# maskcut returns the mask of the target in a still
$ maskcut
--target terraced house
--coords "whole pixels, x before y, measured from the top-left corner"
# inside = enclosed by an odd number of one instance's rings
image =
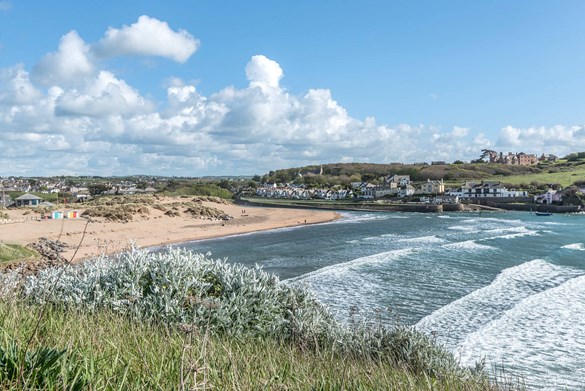
[[[483,181],[479,183],[475,182],[466,182],[458,189],[449,191],[447,195],[456,196],[462,199],[484,198],[491,197],[527,197],[528,195],[526,191],[517,191],[513,189],[509,190],[499,182],[493,181]]]

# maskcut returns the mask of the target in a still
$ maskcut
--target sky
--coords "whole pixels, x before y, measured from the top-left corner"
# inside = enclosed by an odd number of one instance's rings
[[[485,147],[496,151],[562,155],[585,150],[585,1],[544,1],[392,0],[308,0],[254,1],[198,0],[165,2],[145,0],[82,2],[78,1],[0,0],[0,176],[109,175],[223,176],[263,174],[276,169],[338,162],[403,163],[477,159]]]

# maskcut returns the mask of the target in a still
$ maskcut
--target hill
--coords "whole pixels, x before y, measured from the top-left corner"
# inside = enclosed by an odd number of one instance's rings
[[[349,186],[351,182],[366,181],[374,183],[381,182],[382,177],[392,174],[401,175],[410,175],[411,180],[415,182],[442,179],[449,185],[457,186],[466,181],[495,180],[518,187],[545,187],[549,184],[557,184],[561,187],[567,187],[579,181],[585,180],[585,157],[576,159],[562,160],[555,163],[543,162],[530,166],[511,165],[492,163],[469,163],[432,165],[413,164],[335,163],[300,167],[271,171],[261,178],[261,182],[274,183],[285,183],[292,182],[309,186],[334,185]]]

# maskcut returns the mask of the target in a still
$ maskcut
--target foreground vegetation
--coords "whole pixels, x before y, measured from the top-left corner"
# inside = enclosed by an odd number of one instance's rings
[[[35,259],[39,257],[39,254],[35,251],[31,249],[21,245],[15,244],[10,244],[0,243],[0,263],[5,263],[19,261],[23,261]]]
[[[176,250],[166,254],[155,254],[134,250],[112,259],[102,258],[73,267],[49,268],[24,280],[15,272],[1,276],[0,295],[0,385],[5,388],[74,389],[265,389],[410,389],[493,390],[482,371],[461,368],[454,357],[424,335],[410,328],[398,325],[365,324],[360,322],[340,323],[302,287],[286,285],[263,271],[229,264],[185,251]]]
[[[88,389],[161,390],[184,389],[249,390],[269,389],[280,390],[382,390],[386,389],[405,390],[483,390],[496,389],[485,380],[466,380],[448,374],[440,378],[414,373],[383,358],[375,359],[341,355],[331,349],[309,350],[271,338],[231,338],[224,336],[206,335],[204,330],[189,331],[158,322],[141,322],[107,311],[91,313],[52,307],[46,312],[37,336],[29,348],[31,353],[50,348],[61,354],[54,364],[40,362],[36,370],[30,365],[23,381],[19,380],[18,371],[10,377],[5,372],[0,376],[2,388],[20,389],[37,387],[47,389]],[[28,338],[33,332],[38,307],[21,304],[1,303],[0,308],[0,325],[3,331],[2,348],[12,347],[15,367],[19,368]]]

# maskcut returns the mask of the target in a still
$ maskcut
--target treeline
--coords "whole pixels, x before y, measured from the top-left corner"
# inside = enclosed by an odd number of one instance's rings
[[[211,183],[199,183],[186,180],[185,181],[179,180],[169,180],[160,191],[164,194],[179,196],[185,195],[190,196],[212,196],[227,199],[231,199],[233,195],[230,191],[215,184]]]
[[[570,162],[578,161],[582,159],[585,159],[585,152],[577,152],[575,153],[571,153],[563,158]]]

